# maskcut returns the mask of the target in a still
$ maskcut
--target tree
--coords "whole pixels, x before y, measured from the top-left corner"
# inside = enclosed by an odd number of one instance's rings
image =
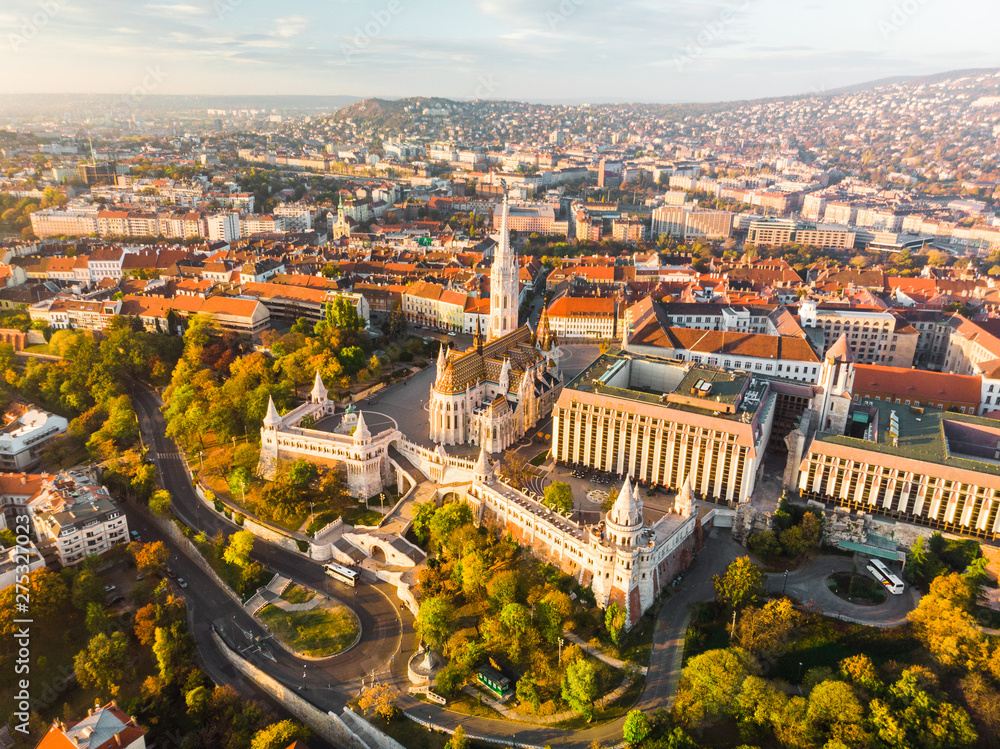
[[[432,501],[420,503],[414,503],[414,518],[412,522],[411,527],[419,544],[426,544],[431,538],[430,523],[437,509],[436,504]]]
[[[159,677],[167,684],[172,684],[179,680],[187,646],[187,635],[183,623],[176,623],[169,627],[156,627],[152,649],[157,661],[159,672]]]
[[[818,546],[821,535],[821,523],[818,517],[812,512],[807,512],[799,525],[789,528],[781,532],[780,537],[781,543],[789,557],[796,558],[802,557],[811,550]]]
[[[651,728],[649,721],[645,713],[637,709],[633,709],[627,714],[623,729],[623,739],[625,743],[633,747],[641,743],[646,739],[650,732]]]
[[[445,749],[469,749],[469,741],[466,736],[463,726],[460,723],[456,728],[454,733],[449,741],[445,744]]]
[[[145,575],[160,574],[170,558],[170,551],[162,541],[147,543],[131,543],[129,549],[140,572]]]
[[[593,716],[593,702],[596,696],[597,690],[594,668],[590,661],[579,657],[568,665],[561,686],[561,696],[573,710],[584,716],[589,722]]]
[[[533,674],[527,673],[518,680],[516,687],[516,695],[518,700],[523,704],[527,704],[531,706],[533,711],[537,713],[540,706],[540,698],[538,693],[536,680]]]
[[[185,693],[185,703],[187,706],[189,715],[200,720],[205,713],[211,698],[211,692],[203,685],[201,685]]]
[[[78,680],[84,688],[92,688],[115,697],[119,690],[118,679],[124,676],[128,660],[128,640],[122,632],[115,632],[110,636],[100,633],[92,637],[85,649],[81,650],[74,658],[74,666]]]
[[[508,484],[515,487],[520,487],[525,486],[530,475],[527,462],[523,456],[517,452],[508,452],[502,458],[499,472]]]
[[[447,599],[439,596],[435,596],[422,601],[418,610],[417,621],[417,626],[421,636],[430,647],[440,651],[451,634],[452,608]]]
[[[104,604],[104,597],[103,584],[100,577],[94,571],[86,569],[78,573],[72,587],[72,600],[74,607],[86,612],[90,603]]]
[[[757,665],[751,655],[739,648],[727,648],[708,651],[692,658],[683,669],[677,699],[677,710],[696,725],[710,718],[734,714],[736,706],[735,696],[739,694],[746,678],[757,670]]]
[[[99,633],[106,633],[110,624],[108,615],[106,609],[102,603],[90,602],[87,607],[86,618],[86,626],[87,630],[91,635],[95,635]]]
[[[971,613],[974,591],[968,580],[957,573],[936,577],[931,584],[929,593],[921,598],[919,605],[908,616],[915,634],[941,664],[947,667],[968,666],[974,665],[981,656],[984,637]]]
[[[626,622],[626,611],[619,603],[613,602],[607,609],[605,615],[605,625],[613,643],[616,647],[620,649],[622,636]]]
[[[319,473],[316,465],[304,458],[301,458],[292,463],[288,470],[286,476],[288,483],[300,489],[306,489],[315,481],[319,478]]]
[[[498,610],[502,610],[507,604],[516,602],[521,599],[522,594],[520,577],[516,570],[504,570],[494,575],[487,584],[487,594],[494,607]]]
[[[469,525],[473,522],[471,510],[466,502],[448,502],[435,512],[430,522],[430,528],[432,541],[438,548],[442,548],[454,531],[465,525]]]
[[[154,492],[149,501],[149,508],[155,514],[162,517],[167,515],[171,507],[171,498],[169,492],[163,490],[159,490]]]
[[[377,715],[383,718],[388,722],[395,714],[397,709],[395,704],[396,698],[396,691],[387,684],[377,684],[366,688],[359,699],[359,706],[368,716]]]
[[[843,681],[827,680],[815,686],[809,694],[807,715],[810,721],[816,726],[827,727],[834,723],[860,723],[864,717],[864,711],[860,702],[849,685]]]
[[[797,616],[789,598],[770,600],[761,608],[748,606],[737,620],[735,632],[736,642],[743,648],[756,656],[769,658],[779,655],[787,644],[796,621]]]
[[[283,749],[298,740],[305,742],[311,736],[308,728],[291,720],[286,719],[271,725],[257,732],[250,743],[250,749]]]
[[[255,537],[252,532],[243,530],[233,533],[223,555],[224,561],[240,569],[247,567],[254,544]]]
[[[724,576],[715,575],[713,579],[718,599],[730,609],[739,609],[754,603],[762,595],[764,588],[764,574],[751,560],[747,555],[733,561],[728,567]]]
[[[782,552],[782,546],[774,532],[770,530],[753,533],[748,540],[748,545],[751,551],[762,560],[766,562],[778,555]]]
[[[563,512],[568,512],[572,511],[574,506],[572,489],[567,482],[556,481],[545,487],[543,495],[543,504],[548,507]]]
[[[868,656],[860,654],[843,659],[840,664],[840,673],[852,683],[873,695],[879,694],[884,690],[884,685],[878,676],[874,665]]]

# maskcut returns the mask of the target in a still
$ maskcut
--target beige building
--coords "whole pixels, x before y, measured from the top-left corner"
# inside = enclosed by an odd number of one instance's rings
[[[846,336],[852,348],[855,359],[863,363],[908,368],[913,365],[919,334],[915,328],[892,310],[870,307],[849,307],[830,304],[821,304],[809,299],[803,299],[799,311],[801,325],[822,355],[842,334]]]

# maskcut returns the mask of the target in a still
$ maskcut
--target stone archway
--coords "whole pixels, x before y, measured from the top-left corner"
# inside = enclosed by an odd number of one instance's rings
[[[388,564],[385,550],[379,544],[373,544],[371,548],[371,558],[374,560],[383,564]]]

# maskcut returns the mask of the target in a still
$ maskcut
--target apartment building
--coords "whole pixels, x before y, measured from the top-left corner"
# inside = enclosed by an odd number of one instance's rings
[[[829,304],[822,304],[810,299],[803,299],[799,308],[800,323],[823,356],[841,334],[846,335],[857,362],[907,368],[912,366],[919,336],[918,331],[897,313],[891,310],[872,307],[852,307]]]
[[[68,423],[65,418],[20,402],[13,402],[3,415],[3,424],[0,428],[0,471],[22,471],[36,465],[40,460],[41,452],[53,439],[67,431]]]
[[[61,473],[43,483],[42,490],[28,505],[39,548],[43,556],[55,555],[62,566],[70,566],[82,562],[86,556],[103,554],[115,544],[129,542],[128,527],[125,515],[103,486],[90,477],[80,472],[70,471]]]
[[[694,239],[723,240],[730,238],[733,225],[733,213],[728,211],[702,210],[689,206],[664,205],[653,210],[652,217],[652,236],[657,238],[663,234],[683,239]]]
[[[618,305],[615,299],[610,297],[573,297],[564,295],[552,302],[547,309],[550,328],[560,341],[569,340],[589,340],[593,341],[610,340],[616,336]]]

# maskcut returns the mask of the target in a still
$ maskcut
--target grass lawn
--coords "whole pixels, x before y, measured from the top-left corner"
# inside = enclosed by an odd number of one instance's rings
[[[308,590],[298,585],[292,584],[280,595],[282,599],[292,604],[300,604],[305,603],[314,598],[316,594],[315,591]]]
[[[333,655],[350,646],[354,641],[358,632],[357,620],[352,613],[342,606],[320,607],[306,611],[288,612],[269,604],[256,615],[270,628],[271,632],[295,652],[310,657],[323,657]]]
[[[546,460],[548,456],[549,450],[545,449],[529,461],[530,465],[536,466],[537,467],[542,465]]]
[[[49,346],[47,342],[43,344],[37,344],[29,346],[24,347],[24,351],[27,352],[41,354],[50,354]]]
[[[375,718],[370,721],[372,725],[385,733],[408,749],[443,749],[451,737],[447,734],[430,731],[422,726],[410,720],[400,713],[387,723],[379,718]]]
[[[844,572],[833,575],[826,581],[827,587],[840,598],[859,605],[875,605],[883,603],[888,599],[888,593],[883,585],[872,578],[862,575],[851,575],[851,573]]]
[[[385,516],[376,511],[368,509],[361,505],[347,510],[342,515],[344,523],[354,526],[377,526]]]

